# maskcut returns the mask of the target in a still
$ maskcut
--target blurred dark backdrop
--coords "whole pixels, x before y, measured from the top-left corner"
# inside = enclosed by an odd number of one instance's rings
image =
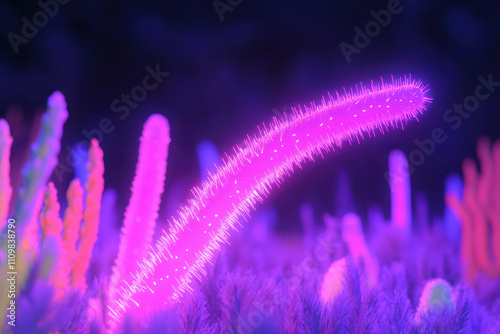
[[[138,142],[143,122],[154,112],[165,114],[170,123],[172,140],[168,165],[167,190],[179,179],[191,187],[199,181],[195,148],[200,139],[209,139],[215,143],[221,152],[229,151],[260,123],[269,121],[276,110],[320,100],[322,94],[358,83],[410,74],[429,85],[433,103],[417,122],[411,122],[404,131],[398,130],[337,151],[315,165],[310,164],[273,195],[269,202],[277,207],[281,225],[297,223],[299,204],[304,201],[312,202],[318,216],[325,211],[334,211],[335,174],[340,170],[347,170],[352,183],[357,210],[363,218],[370,203],[380,203],[389,216],[389,189],[383,174],[387,169],[387,156],[392,149],[402,149],[407,155],[417,148],[414,141],[429,138],[433,129],[441,127],[449,138],[412,173],[412,189],[427,192],[433,215],[443,211],[443,180],[450,172],[459,172],[463,157],[475,155],[476,139],[483,134],[497,140],[500,136],[500,86],[456,131],[443,121],[445,111],[474,93],[480,75],[486,78],[491,73],[494,81],[500,81],[500,3],[493,1],[443,1],[423,0],[401,1],[401,13],[393,15],[390,22],[348,63],[339,46],[342,42],[354,44],[355,26],[364,31],[366,23],[375,20],[370,13],[387,9],[389,1],[264,1],[260,0],[184,1],[133,1],[61,0],[57,13],[25,43],[19,44],[17,54],[9,38],[9,32],[22,36],[23,16],[32,24],[34,16],[43,23],[42,4],[27,0],[0,0],[0,117],[15,105],[23,111],[24,123],[29,124],[52,92],[59,89],[66,95],[70,116],[65,127],[63,147],[85,139],[82,131],[98,128],[101,119],[108,117],[116,128],[112,133],[104,135],[101,145],[105,153],[106,185],[118,190],[120,208],[125,209],[137,157]],[[112,102],[142,83],[146,66],[157,67],[171,74],[122,120],[111,109]],[[60,190],[65,189],[70,180],[70,174],[61,182],[56,181]]]

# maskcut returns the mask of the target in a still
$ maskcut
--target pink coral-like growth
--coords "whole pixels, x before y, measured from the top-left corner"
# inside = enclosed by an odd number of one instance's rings
[[[119,290],[120,295],[110,306],[111,327],[116,328],[126,311],[131,311],[138,316],[143,317],[179,299],[183,293],[190,290],[190,282],[205,273],[204,266],[220,248],[220,244],[227,242],[231,230],[237,231],[240,219],[249,217],[251,210],[268,195],[271,189],[279,185],[297,167],[301,168],[302,164],[342,145],[346,140],[350,143],[364,137],[364,131],[370,136],[378,129],[382,132],[416,117],[430,100],[426,95],[426,89],[421,84],[405,78],[369,87],[361,86],[335,99],[330,96],[319,105],[313,103],[308,107],[295,109],[282,120],[274,119],[271,123],[258,128],[258,133],[248,137],[242,146],[235,146],[233,156],[226,156],[221,167],[201,185],[192,189],[194,197],[188,200],[188,205],[178,210],[178,217],[172,220],[170,230],[162,235],[152,249],[151,254],[140,262],[140,270],[132,274],[132,280],[125,281]]]

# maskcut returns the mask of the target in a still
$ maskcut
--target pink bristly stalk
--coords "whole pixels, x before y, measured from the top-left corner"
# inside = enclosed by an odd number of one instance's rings
[[[178,212],[178,217],[172,220],[169,231],[163,233],[146,258],[140,260],[139,269],[119,287],[117,298],[109,304],[110,330],[115,330],[121,322],[125,312],[131,312],[134,316],[144,319],[150,314],[176,301],[187,291],[191,290],[190,283],[195,278],[200,279],[205,273],[204,266],[228,239],[232,230],[237,231],[241,218],[247,219],[257,204],[265,199],[273,188],[279,186],[294,169],[337,147],[341,148],[343,142],[359,141],[367,132],[369,136],[374,135],[376,129],[383,133],[391,127],[395,128],[414,118],[425,109],[430,98],[426,97],[427,89],[420,83],[405,78],[367,87],[361,86],[336,98],[330,96],[319,105],[313,103],[308,107],[295,109],[281,121],[276,118],[268,125],[258,129],[258,133],[246,139],[242,146],[235,146],[233,156],[227,156],[221,167],[200,186],[192,189],[193,197]]]
[[[145,124],[140,142],[138,162],[132,188],[132,194],[125,215],[124,223],[121,234],[118,254],[110,281],[110,297],[114,298],[116,287],[120,285],[124,279],[130,279],[129,274],[137,269],[137,260],[146,256],[152,241],[164,186],[167,164],[168,149],[170,141],[169,126],[167,119],[163,116],[155,114],[148,118]]]

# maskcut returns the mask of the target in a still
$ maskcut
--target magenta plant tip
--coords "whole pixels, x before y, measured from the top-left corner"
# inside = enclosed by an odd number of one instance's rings
[[[10,135],[10,132],[8,122],[4,119],[0,119],[0,134],[5,135]]]
[[[48,99],[47,104],[49,108],[60,109],[66,109],[67,105],[63,94],[59,91],[54,91],[50,97]]]
[[[178,210],[178,216],[171,221],[170,230],[162,235],[144,259],[138,259],[140,268],[119,286],[117,298],[109,305],[109,323],[111,331],[118,327],[126,312],[131,312],[140,319],[175,302],[186,292],[192,290],[190,284],[194,278],[200,279],[205,273],[204,266],[228,239],[232,230],[236,231],[241,227],[240,220],[248,217],[257,204],[263,202],[273,188],[278,187],[297,167],[301,168],[304,163],[339,147],[345,142],[359,141],[365,134],[374,135],[377,128],[382,134],[391,127],[395,128],[416,117],[424,110],[431,99],[426,96],[426,86],[406,78],[366,87],[361,85],[342,96],[324,98],[319,105],[313,103],[308,107],[299,107],[283,119],[274,118],[271,123],[257,128],[257,134],[247,137],[242,146],[236,145],[232,156],[226,155],[221,167],[198,187],[192,188],[193,198],[189,199],[187,205]]]

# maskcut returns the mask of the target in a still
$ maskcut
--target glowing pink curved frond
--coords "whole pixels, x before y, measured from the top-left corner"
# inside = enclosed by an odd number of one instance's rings
[[[344,96],[330,97],[317,106],[313,103],[308,107],[300,107],[282,120],[274,119],[271,123],[258,128],[258,133],[247,139],[242,146],[235,146],[233,156],[227,156],[221,167],[200,186],[192,189],[193,197],[178,212],[178,217],[172,220],[169,232],[165,232],[153,247],[149,256],[140,261],[140,269],[132,275],[132,279],[124,282],[118,290],[119,295],[109,307],[110,322],[111,328],[116,328],[123,318],[124,313],[132,311],[137,317],[143,317],[179,299],[182,294],[191,289],[190,284],[193,278],[200,278],[205,273],[204,266],[220,248],[221,243],[227,242],[231,230],[237,231],[241,218],[247,218],[258,203],[263,202],[273,188],[280,185],[286,177],[291,175],[294,169],[337,147],[341,147],[343,142],[359,141],[366,133],[375,135],[375,128],[383,133],[391,127],[397,127],[414,118],[426,108],[426,104],[430,101],[422,84],[405,78],[367,88],[362,85]]]

